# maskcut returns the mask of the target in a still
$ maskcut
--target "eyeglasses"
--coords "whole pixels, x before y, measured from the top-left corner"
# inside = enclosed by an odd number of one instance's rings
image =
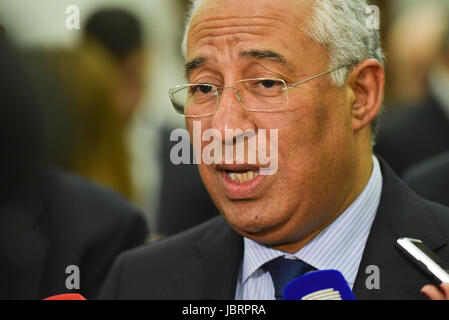
[[[352,65],[344,65],[303,80],[288,86],[284,80],[275,78],[258,78],[239,80],[235,82],[233,86],[223,86],[219,87],[211,84],[202,83],[196,84],[187,84],[179,85],[169,89],[169,96],[172,104],[176,112],[186,117],[204,117],[212,115],[215,113],[224,89],[232,88],[237,99],[244,109],[254,112],[275,112],[288,106],[288,90],[295,88],[299,85],[337,70]]]

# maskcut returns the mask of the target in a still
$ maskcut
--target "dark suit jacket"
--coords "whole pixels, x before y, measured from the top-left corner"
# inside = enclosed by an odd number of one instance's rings
[[[120,253],[143,243],[147,236],[147,225],[142,215],[122,197],[115,193],[77,176],[59,171],[46,169],[16,197],[0,203],[0,299],[40,299],[60,293],[80,293],[87,298],[95,298],[113,262]],[[65,285],[66,278],[70,275],[65,273],[67,265],[77,265],[80,271],[80,290],[68,290]]]
[[[170,158],[171,148],[179,142],[170,140],[170,135],[173,129],[166,127],[161,130],[161,150],[160,154],[161,172],[161,188],[159,201],[158,218],[158,232],[164,235],[173,235],[197,225],[219,214],[208,193],[202,181],[196,164],[186,165],[187,164],[174,165]],[[193,149],[190,144],[190,155],[193,155]]]
[[[404,179],[409,186],[417,193],[424,198],[449,206],[449,151],[431,158],[407,170],[404,175]]]
[[[119,257],[110,273],[100,296],[101,299],[234,299],[237,278],[243,254],[243,244],[242,237],[232,230],[221,216],[192,229],[164,240],[127,252]],[[425,298],[419,292],[421,287],[429,281],[408,262],[401,255],[395,248],[395,242],[400,237],[412,237],[421,239],[445,260],[449,262],[449,249],[447,245],[449,236],[449,209],[422,199],[409,189],[382,160],[383,188],[379,208],[368,238],[353,289],[355,296],[359,299],[414,299]],[[368,290],[365,285],[366,279],[370,274],[365,273],[368,265],[377,265],[380,270],[380,289]]]
[[[387,112],[381,117],[377,142],[374,148],[375,152],[384,158],[397,174],[402,175],[407,168],[437,154],[444,152],[449,150],[449,120],[438,101],[434,97],[430,97],[414,106],[399,107],[391,112]]]

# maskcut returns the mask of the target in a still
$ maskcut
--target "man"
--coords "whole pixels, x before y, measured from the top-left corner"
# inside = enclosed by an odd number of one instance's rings
[[[412,299],[425,297],[419,291],[428,281],[394,249],[397,238],[407,236],[421,239],[445,259],[449,261],[449,251],[446,246],[449,221],[448,209],[425,202],[412,193],[394,174],[387,164],[372,155],[371,124],[381,108],[384,84],[383,56],[377,30],[370,30],[366,24],[366,2],[348,0],[339,2],[314,0],[246,1],[203,0],[194,2],[192,15],[187,25],[185,43],[187,85],[179,86],[171,90],[174,107],[186,116],[186,124],[192,138],[200,124],[202,133],[212,132],[221,137],[220,146],[237,146],[239,136],[226,136],[226,130],[262,132],[270,128],[267,145],[278,138],[277,148],[268,151],[278,155],[278,169],[262,175],[267,164],[249,162],[249,155],[243,163],[219,161],[209,164],[203,161],[197,166],[208,191],[222,215],[186,232],[123,255],[117,260],[102,292],[101,298],[133,299],[282,299],[282,289],[272,262],[285,266],[280,273],[294,263],[308,271],[316,269],[337,269],[342,273],[358,299]],[[373,265],[380,269],[379,286],[371,291],[366,285],[368,267]],[[187,99],[184,105],[176,104],[176,98],[186,88]]]

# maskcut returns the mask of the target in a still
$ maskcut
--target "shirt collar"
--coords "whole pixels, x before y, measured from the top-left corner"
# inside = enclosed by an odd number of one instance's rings
[[[249,277],[258,272],[264,272],[259,268],[267,262],[280,256],[293,259],[300,259],[318,269],[324,270],[331,269],[339,270],[343,275],[348,283],[352,286],[354,282],[363,252],[367,237],[376,213],[380,198],[382,187],[382,176],[379,163],[376,157],[373,155],[373,169],[369,181],[363,190],[353,203],[333,222],[308,243],[300,250],[294,254],[290,254],[274,249],[266,247],[248,238],[244,238],[244,254],[241,273],[241,283],[244,283]]]

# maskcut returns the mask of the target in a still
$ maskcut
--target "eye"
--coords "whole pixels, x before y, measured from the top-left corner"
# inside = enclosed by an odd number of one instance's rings
[[[280,80],[274,79],[263,79],[257,80],[258,79],[254,80],[248,81],[247,85],[249,86],[249,89],[260,94],[273,94],[282,92],[282,90],[285,86],[283,81],[279,79]]]
[[[280,80],[272,79],[264,79],[262,80],[257,80],[254,82],[253,83],[254,89],[259,90],[279,90],[284,87],[284,83]]]
[[[267,88],[272,88],[272,87],[277,85],[276,81],[272,80],[263,80],[261,81],[260,82],[260,83],[263,87],[269,89]]]
[[[213,88],[211,85],[200,84],[200,85],[191,86],[191,93],[192,95],[198,93],[204,94],[208,94],[212,92]]]

